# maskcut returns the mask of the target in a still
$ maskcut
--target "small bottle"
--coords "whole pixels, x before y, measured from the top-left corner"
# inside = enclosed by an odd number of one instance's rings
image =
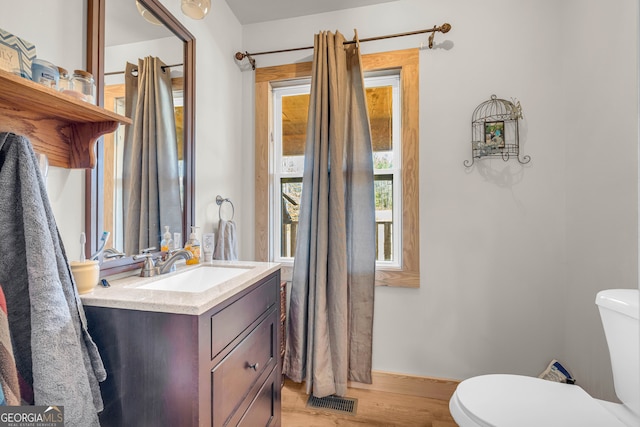
[[[86,71],[82,70],[75,70],[72,78],[73,86],[74,91],[83,95],[83,100],[84,100],[90,103],[95,104],[96,99],[95,98],[96,86],[92,74]]]
[[[184,249],[190,251],[194,257],[192,259],[186,260],[186,265],[192,265],[199,264],[200,260],[200,243],[196,236],[195,230],[200,227],[192,226],[191,229],[191,233],[189,237],[188,241]]]
[[[202,236],[202,253],[204,262],[208,263],[208,262],[212,261],[212,258],[215,246],[215,237],[214,233],[204,233]]]
[[[165,226],[165,233],[163,234],[163,238],[161,242],[161,251],[166,252],[170,251],[169,250],[173,249],[173,243],[172,236],[169,230],[171,226]]]

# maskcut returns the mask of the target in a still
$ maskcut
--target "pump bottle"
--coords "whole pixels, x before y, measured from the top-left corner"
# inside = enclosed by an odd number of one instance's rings
[[[191,229],[191,233],[189,237],[188,241],[184,249],[190,251],[194,257],[192,259],[186,260],[186,265],[192,265],[199,264],[200,260],[200,249],[201,251],[200,243],[196,236],[196,229],[200,227],[192,226]]]
[[[166,252],[167,252],[171,249],[173,249],[173,243],[172,236],[169,230],[171,226],[165,226],[165,233],[163,234],[163,238],[161,242],[161,251]]]

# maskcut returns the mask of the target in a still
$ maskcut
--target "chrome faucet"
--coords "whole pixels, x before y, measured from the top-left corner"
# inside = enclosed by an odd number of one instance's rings
[[[155,247],[150,247],[152,248],[143,249],[141,253],[133,256],[134,260],[144,259],[144,264],[141,270],[140,275],[142,277],[153,277],[156,273],[155,263],[154,258],[152,251],[155,250]]]
[[[168,258],[164,261],[158,261],[156,264],[156,274],[165,274],[170,272],[175,271],[175,262],[181,258],[187,260],[194,258],[192,252],[188,251],[184,249],[181,249],[171,252],[170,251]]]
[[[103,250],[103,256],[105,259],[118,258],[123,258],[127,255],[114,248],[108,248]]]

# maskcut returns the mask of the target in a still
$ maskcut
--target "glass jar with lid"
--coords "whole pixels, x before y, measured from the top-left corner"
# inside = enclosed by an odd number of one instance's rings
[[[88,102],[94,104],[96,103],[96,99],[95,95],[96,91],[96,87],[94,79],[91,73],[83,70],[74,70],[74,73],[72,77],[72,86],[74,91],[78,93],[83,95],[83,99]]]
[[[53,89],[57,89],[59,77],[58,67],[48,61],[39,58],[35,58],[32,62],[32,80],[37,83],[41,84],[45,86]]]
[[[72,86],[71,77],[66,69],[62,67],[58,66],[59,75],[58,86],[58,90],[62,92],[72,90]]]

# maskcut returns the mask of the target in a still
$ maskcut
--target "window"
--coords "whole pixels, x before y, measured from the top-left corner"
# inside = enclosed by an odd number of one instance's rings
[[[402,257],[401,245],[402,215],[402,166],[400,125],[402,118],[400,96],[400,77],[399,70],[392,70],[390,74],[373,77],[365,75],[365,85],[372,137],[374,172],[374,189],[376,216],[376,268],[400,268]]]
[[[374,154],[377,235],[376,285],[419,287],[418,163],[418,49],[362,56],[372,130]],[[291,261],[294,254],[298,207],[301,191],[307,111],[299,106],[308,106],[309,81],[311,62],[256,69],[256,192],[256,260],[285,262]],[[293,118],[293,114],[304,116],[304,122]],[[273,120],[282,117],[284,110],[287,120]],[[374,109],[387,110],[385,114]]]
[[[301,82],[291,82],[273,88],[273,143],[270,152],[273,190],[270,200],[270,219],[270,259],[277,262],[292,262],[295,255],[296,237],[299,209],[299,202],[301,198],[310,87],[307,79]],[[376,258],[378,267],[401,267],[401,241],[400,237],[401,225],[401,146],[400,129],[401,115],[399,91],[400,81],[398,70],[392,70],[390,74],[371,76],[365,76],[366,95],[372,133],[374,172],[374,185],[376,209]]]
[[[270,152],[272,176],[273,177],[271,198],[269,204],[271,208],[270,216],[272,220],[270,226],[270,259],[279,262],[292,262],[295,255],[296,238],[299,210],[299,204],[302,192],[302,181],[304,165],[304,156],[310,87],[307,78],[304,83],[290,83],[282,87],[275,87],[272,94],[274,115],[272,148]]]

